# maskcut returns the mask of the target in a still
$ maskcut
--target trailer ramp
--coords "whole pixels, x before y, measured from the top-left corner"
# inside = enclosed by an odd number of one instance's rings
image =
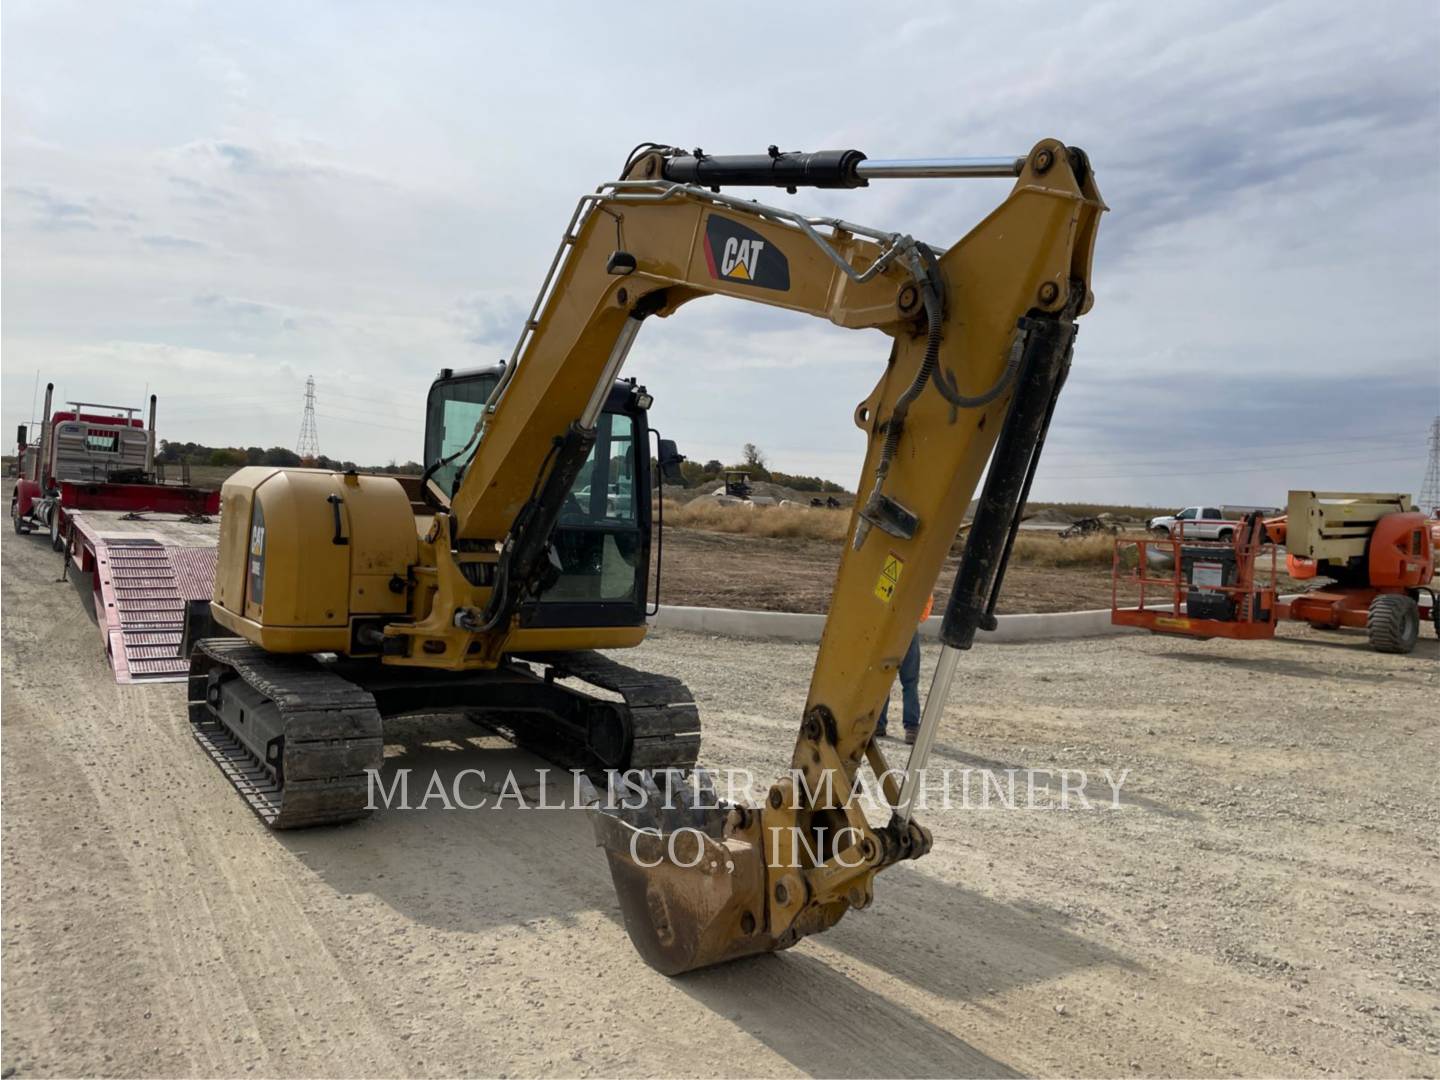
[[[218,537],[218,525],[150,517],[128,518],[105,512],[86,512],[73,515],[72,559],[77,566],[91,575],[96,617],[117,683],[181,681],[188,677],[189,658],[180,654],[186,608],[192,603],[209,603],[213,590]]]

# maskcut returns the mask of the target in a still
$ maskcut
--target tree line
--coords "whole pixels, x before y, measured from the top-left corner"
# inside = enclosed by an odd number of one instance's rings
[[[694,487],[713,482],[723,482],[726,471],[746,472],[752,480],[767,481],[802,492],[847,493],[847,488],[821,477],[792,474],[769,468],[767,455],[753,443],[746,443],[742,449],[740,463],[727,466],[717,459],[711,459],[703,463],[688,461],[682,463],[681,470],[686,487]]]
[[[368,472],[421,475],[425,468],[415,460],[402,463],[392,461],[383,466],[357,466],[354,461],[334,459],[324,455],[305,457],[286,447],[215,447],[194,442],[181,442],[162,439],[158,442],[156,458],[159,463],[201,465],[236,468],[251,465],[282,467],[309,467],[342,471],[357,469]],[[681,467],[686,487],[723,482],[726,471],[741,471],[749,474],[751,480],[767,481],[802,492],[843,493],[847,491],[843,486],[816,476],[793,474],[769,468],[767,455],[753,443],[745,443],[739,464],[727,465],[715,458],[702,463],[685,460]]]
[[[304,457],[285,447],[214,447],[194,442],[182,442],[160,439],[157,447],[156,460],[162,463],[238,467],[253,465],[285,467],[310,467],[343,471],[360,468],[354,461],[336,459],[323,455]],[[424,466],[412,461],[399,464],[393,461],[384,466],[365,466],[362,471],[420,475]]]

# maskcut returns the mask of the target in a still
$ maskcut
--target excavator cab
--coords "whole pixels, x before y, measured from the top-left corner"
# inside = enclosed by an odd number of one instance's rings
[[[595,443],[564,500],[552,537],[556,575],[535,599],[520,606],[521,628],[620,626],[644,626],[649,599],[652,537],[651,468],[649,415],[650,395],[632,379],[615,381],[597,424]],[[484,446],[466,448],[490,397],[503,374],[504,365],[459,371],[443,369],[426,396],[425,463],[443,462],[430,475],[440,490],[453,494],[463,480],[465,469]]]

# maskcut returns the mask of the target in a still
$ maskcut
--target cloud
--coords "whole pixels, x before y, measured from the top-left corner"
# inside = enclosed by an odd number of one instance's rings
[[[30,227],[46,231],[96,231],[99,227],[96,221],[96,211],[92,206],[66,198],[44,188],[19,187],[6,187],[6,194],[28,205],[30,213],[25,220]]]
[[[269,318],[277,319],[285,317],[285,309],[275,305],[246,299],[227,296],[211,291],[193,296],[192,303],[197,307],[207,310],[246,320]]]
[[[224,139],[200,139],[169,149],[159,159],[173,170],[169,175],[170,180],[194,191],[216,192],[224,189],[203,183],[200,177],[227,178],[242,181],[273,181],[340,180],[349,183],[385,184],[383,178],[376,174],[343,166],[317,157],[302,147],[277,142],[270,145],[251,145]]]
[[[414,457],[419,406],[435,369],[480,364],[509,353],[578,196],[615,172],[626,149],[646,137],[728,153],[855,146],[879,158],[1024,152],[1040,137],[1059,136],[1087,148],[1112,211],[1101,224],[1093,291],[1041,481],[1042,491],[1171,501],[1178,491],[1134,464],[1241,452],[1330,431],[1360,441],[1372,428],[1406,435],[1440,404],[1434,297],[1440,293],[1440,80],[1440,26],[1431,3],[1097,4],[1052,9],[985,3],[918,13],[900,23],[881,5],[836,2],[822,20],[802,8],[766,7],[762,37],[746,4],[703,17],[707,55],[736,58],[720,85],[670,47],[675,24],[624,23],[528,5],[427,14],[375,7],[344,11],[343,47],[332,30],[342,8],[322,4],[299,15],[278,6],[155,7],[144,19],[98,18],[84,25],[45,4],[5,12],[5,416],[28,400],[36,365],[69,381],[117,379],[130,363],[168,392],[275,398],[275,443],[293,440],[295,386],[311,373],[335,399],[346,389],[409,411],[385,429],[354,415],[326,423],[327,452],[360,460]],[[780,468],[853,480],[863,445],[849,414],[883,370],[886,341],[756,305],[717,300],[645,325],[626,371],[650,385],[665,434],[726,459],[746,440],[767,447]],[[1006,182],[904,182],[854,191],[736,192],[952,244],[1006,196]],[[641,109],[576,110],[621,54],[653,57],[651,77],[668,89]],[[1312,443],[1313,473],[1375,489],[1415,487],[1412,467],[1321,455]],[[244,425],[272,423],[263,409],[210,417],[199,401],[169,419],[251,442]],[[1234,484],[1277,487],[1296,478],[1279,446]],[[903,73],[890,81],[857,77],[857,66]],[[539,40],[549,49],[545,66],[522,43]],[[498,43],[480,63],[473,42]]]
[[[207,245],[203,242],[184,237],[166,234],[155,234],[140,237],[140,242],[150,248],[160,250],[183,251],[206,251]]]
[[[167,182],[175,188],[174,197],[177,202],[185,203],[209,209],[219,209],[233,206],[237,201],[237,195],[219,186],[203,183],[195,178],[181,175],[171,174],[166,177]]]
[[[490,347],[504,347],[507,353],[519,336],[530,310],[530,304],[508,295],[482,296],[465,297],[456,303],[451,318],[458,327],[465,342]]]

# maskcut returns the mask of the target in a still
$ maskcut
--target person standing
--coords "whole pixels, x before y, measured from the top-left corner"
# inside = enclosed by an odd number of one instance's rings
[[[902,693],[902,720],[904,732],[904,742],[912,745],[917,739],[921,716],[919,689],[920,665],[920,635],[918,625],[899,667],[899,676]],[[887,720],[889,696],[886,697],[875,732],[875,738],[888,737]],[[935,598],[931,593],[919,618],[921,624],[931,615]]]

